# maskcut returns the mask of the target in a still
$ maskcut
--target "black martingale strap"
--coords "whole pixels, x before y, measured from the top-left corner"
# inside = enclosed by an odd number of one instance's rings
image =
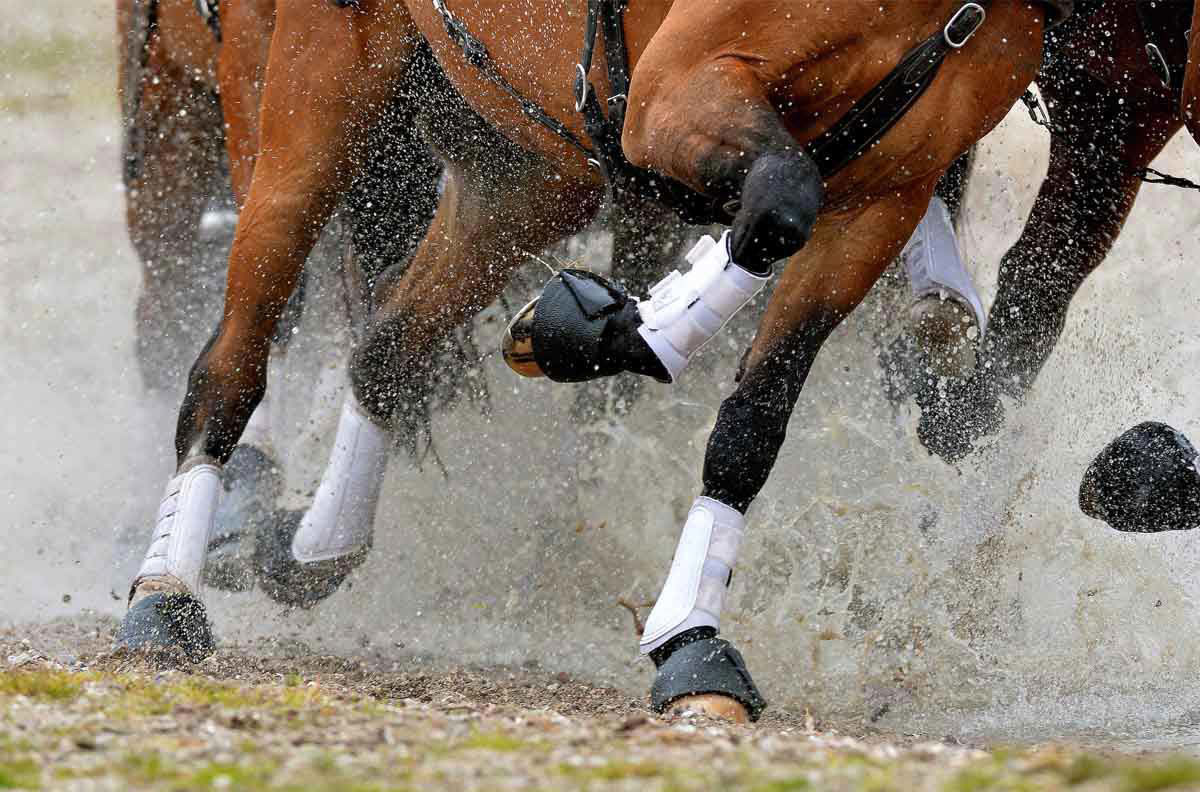
[[[589,0],[583,51],[576,69],[575,94],[577,111],[583,116],[585,129],[594,146],[591,161],[603,174],[614,202],[652,200],[672,208],[687,222],[698,224],[728,221],[732,218],[711,199],[674,180],[635,166],[625,157],[621,142],[630,78],[629,62],[623,24],[624,0]],[[594,88],[587,80],[593,60],[597,35],[603,27],[605,54],[611,93],[606,103],[607,110],[602,106]]]
[[[468,62],[483,73],[485,77],[511,97],[527,117],[553,132],[592,160],[593,152],[563,124],[551,116],[536,103],[523,96],[502,74],[483,42],[472,34],[465,24],[448,10],[443,0],[432,0],[433,7],[439,14],[449,37],[462,51]]]
[[[806,147],[825,179],[829,178],[878,142],[907,112],[934,80],[946,56],[951,52],[962,47],[979,28],[986,17],[986,6],[990,0],[962,4],[943,28],[910,51],[906,55],[886,78],[865,95],[835,124]]]

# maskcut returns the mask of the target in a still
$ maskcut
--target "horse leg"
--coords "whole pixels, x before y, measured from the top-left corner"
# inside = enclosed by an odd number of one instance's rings
[[[693,267],[685,274],[673,273],[654,287],[652,299],[635,301],[601,279],[566,272],[550,282],[539,301],[516,318],[505,341],[506,358],[518,373],[564,381],[582,381],[629,371],[671,383],[681,374],[691,357],[767,284],[773,262],[792,255],[806,243],[824,199],[824,183],[816,163],[797,142],[772,104],[758,75],[740,59],[720,58],[700,75],[701,67],[680,68],[678,38],[660,30],[643,54],[634,75],[622,144],[631,164],[668,175],[707,196],[719,205],[738,207],[729,231],[717,240],[701,240],[686,257]]]
[[[223,0],[220,6],[222,41],[217,66],[221,89],[221,104],[227,132],[226,148],[236,203],[240,207],[247,199],[259,144],[259,113],[275,18],[275,0]]]
[[[199,275],[198,224],[208,201],[220,186],[221,118],[214,93],[183,67],[172,61],[159,31],[150,29],[144,42],[133,35],[121,54],[124,170],[127,227],[130,239],[142,263],[143,275],[135,313],[137,359],[144,384],[149,388],[166,390],[177,385],[185,362],[180,356],[199,347],[204,337],[196,335],[196,317],[206,315],[203,295],[213,290]],[[147,12],[143,3],[123,3],[120,8],[125,32],[139,22],[132,15]],[[215,294],[208,301],[216,312]]]
[[[1180,115],[1193,138],[1200,144],[1200,26],[1200,5],[1195,5],[1190,30],[1188,53],[1181,98]]]
[[[772,297],[736,389],[722,404],[708,443],[703,470],[703,490],[686,519],[667,580],[646,623],[640,650],[649,655],[659,670],[650,695],[656,711],[696,709],[723,717],[756,719],[764,705],[739,655],[728,642],[717,638],[724,595],[731,580],[745,523],[743,515],[766,481],[783,442],[787,424],[813,360],[830,332],[863,298],[917,224],[912,208],[928,202],[935,182],[929,179],[842,213],[823,215],[806,249],[790,260]],[[720,692],[724,697],[695,695]]]
[[[917,401],[923,411],[917,433],[927,448],[949,462],[969,454],[976,440],[997,430],[1001,420],[1000,393],[1020,399],[1029,390],[1063,330],[1070,301],[1089,274],[1105,259],[1131,208],[1141,183],[1139,171],[1150,163],[1181,124],[1172,108],[1146,100],[1134,105],[1128,93],[1077,73],[1064,80],[1044,79],[1043,92],[1056,109],[1055,120],[1065,131],[1052,136],[1048,171],[1022,234],[1001,260],[998,293],[991,309],[979,365],[970,379],[941,381],[928,377],[918,384]]]
[[[220,483],[220,466],[226,461],[266,386],[266,365],[271,335],[309,251],[353,174],[356,131],[370,127],[391,96],[412,52],[416,30],[403,7],[383,0],[361,0],[352,8],[340,8],[323,0],[281,0],[269,60],[261,121],[262,147],[230,255],[224,315],[217,330],[191,370],[176,434],[177,474],[169,483],[146,558],[131,588],[130,607],[117,638],[123,646],[177,646],[198,654],[211,650],[212,641],[200,599],[201,580]]]
[[[520,153],[521,162],[503,161],[505,144],[497,139],[486,166],[455,157],[447,167],[445,187],[432,223],[411,262],[394,265],[378,277],[374,290],[374,309],[364,338],[353,353],[349,372],[354,391],[346,399],[328,464],[308,510],[287,515],[260,542],[263,589],[280,602],[308,607],[332,594],[369,551],[380,489],[395,438],[427,413],[433,352],[440,340],[496,299],[514,269],[551,244],[583,227],[597,210],[601,193],[595,184],[574,182]]]

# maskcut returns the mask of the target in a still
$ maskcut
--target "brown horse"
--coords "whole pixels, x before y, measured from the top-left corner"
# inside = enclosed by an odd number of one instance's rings
[[[117,0],[118,33],[123,45],[118,74],[123,121],[128,230],[145,273],[136,316],[139,363],[147,386],[165,388],[178,386],[178,353],[193,355],[219,318],[228,237],[207,227],[214,214],[229,214],[246,199],[258,146],[258,111],[274,20],[275,0],[224,0],[219,5],[213,0]],[[344,222],[330,229],[319,256],[344,262],[351,314],[356,315],[362,286],[389,264],[408,255],[432,214],[439,163],[406,127],[403,116],[381,135],[387,142],[372,146],[372,166],[362,171],[343,207]],[[269,408],[261,401],[223,473],[224,492],[211,539],[206,575],[212,585],[240,589],[250,584],[246,526],[271,515],[282,482],[271,450]],[[271,341],[274,354],[284,352],[303,311],[304,288],[297,288]],[[213,272],[213,253],[221,254],[220,273]],[[206,20],[197,10],[213,12]]]
[[[620,143],[629,161],[734,212],[731,252],[759,283],[774,259],[789,258],[734,394],[725,401],[708,449],[702,497],[689,518],[668,584],[683,574],[684,588],[663,592],[670,624],[643,644],[659,666],[655,708],[714,692],[721,712],[756,716],[763,705],[735,649],[715,637],[716,619],[748,505],[765,481],[810,364],[827,334],[860,300],[915,228],[944,169],[1001,118],[1040,65],[1046,5],[1004,0],[981,5],[950,1],[844,3],[801,9],[755,0],[726,4],[703,0],[646,0],[626,9],[622,30],[633,71]],[[147,559],[135,582],[120,639],[128,645],[177,644],[205,650],[211,641],[197,590],[221,471],[264,389],[269,338],[318,232],[368,163],[368,134],[397,108],[418,114],[447,163],[447,184],[429,229],[403,273],[383,272],[375,284],[371,325],[350,366],[355,395],[347,402],[329,466],[310,511],[281,534],[273,573],[280,581],[304,575],[336,581],[366,546],[392,425],[414,407],[411,379],[425,368],[437,340],[491,301],[524,258],[588,223],[604,198],[604,184],[581,152],[538,123],[448,35],[444,5],[419,2],[279,0],[263,95],[260,150],[230,256],[225,313],[218,331],[193,367],[176,437],[179,468],[167,491]],[[452,10],[457,20],[478,36],[510,86],[583,138],[570,80],[584,19],[558,3],[530,1],[515,14],[483,1]],[[918,44],[955,43],[921,98],[873,145],[827,179],[804,149],[883,79]],[[601,55],[590,76],[603,100],[612,98]],[[649,359],[628,331],[630,369]],[[970,38],[942,30],[953,20],[973,22]],[[429,88],[444,78],[456,91]]]
[[[143,265],[143,281],[136,312],[138,361],[146,386],[165,390],[178,386],[181,352],[190,355],[202,344],[220,311],[228,217],[245,198],[256,150],[259,95],[274,19],[274,0],[229,0],[221,5],[225,28],[224,42],[218,42],[218,29],[198,15],[196,0],[116,0],[119,43],[118,90],[121,106],[123,141],[123,169],[129,237]],[[296,300],[284,330],[295,324],[301,302]],[[285,344],[288,332],[280,332],[277,339]]]
[[[1183,126],[1200,142],[1200,35],[1186,36],[1200,21],[1193,0],[1162,0],[1156,3],[1102,3],[1092,18],[1071,20],[1048,37],[1046,62],[1036,80],[1052,116],[1049,168],[1020,239],[1003,255],[999,273],[999,289],[992,307],[978,367],[970,379],[917,383],[915,390],[922,412],[918,433],[926,447],[951,462],[965,456],[979,439],[996,431],[1002,420],[1001,393],[1020,400],[1028,391],[1061,335],[1070,302],[1089,274],[1103,262],[1119,234],[1140,189],[1144,170]]]
[[[146,386],[157,388],[176,386],[178,374],[172,371],[186,365],[177,351],[195,348],[204,338],[195,332],[197,315],[215,315],[219,293],[203,304],[204,289],[182,290],[183,283],[200,283],[200,219],[214,197],[228,191],[223,164],[223,134],[217,88],[217,49],[213,37],[188,0],[160,0],[152,5],[146,0],[117,0],[117,19],[120,48],[118,83],[123,125],[123,169],[129,237],[143,265],[143,282],[136,309],[138,360]]]

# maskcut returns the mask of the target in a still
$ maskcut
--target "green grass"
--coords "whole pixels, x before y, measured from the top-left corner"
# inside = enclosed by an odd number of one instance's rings
[[[21,759],[9,761],[0,760],[0,789],[41,789],[40,779],[41,775],[37,766],[32,760]]]
[[[1124,770],[1122,792],[1153,792],[1187,786],[1200,785],[1200,762],[1189,758],[1176,757],[1152,764],[1127,764]]]
[[[498,752],[510,752],[530,750],[540,747],[530,741],[518,739],[500,732],[481,732],[472,735],[462,742],[455,745],[456,750],[480,750]]]
[[[751,792],[807,792],[814,789],[812,783],[806,778],[795,778],[764,782],[751,788]]]
[[[82,676],[68,672],[48,671],[18,671],[0,672],[0,696],[22,696],[34,699],[43,699],[57,701],[67,701],[76,698],[82,690]]]

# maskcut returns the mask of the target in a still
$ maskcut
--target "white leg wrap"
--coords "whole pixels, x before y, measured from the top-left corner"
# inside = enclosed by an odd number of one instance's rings
[[[735,509],[710,498],[700,497],[695,501],[684,526],[666,582],[647,620],[640,644],[641,653],[649,653],[683,631],[697,626],[708,626],[718,630],[724,596],[736,561],[745,523],[743,515]]]
[[[685,275],[676,270],[651,288],[649,299],[639,302],[638,307],[643,323],[638,332],[662,363],[674,381],[684,369],[692,356],[709,340],[748,302],[763,288],[769,278],[750,273],[733,262],[728,251],[729,235],[727,230],[718,241],[706,235],[699,240],[686,257],[693,268]]]
[[[264,395],[252,414],[239,440],[241,444],[254,446],[262,450],[267,450],[271,448],[271,420],[270,397],[269,392]]]
[[[292,551],[296,560],[303,562],[323,561],[347,555],[363,547],[370,541],[380,489],[386,469],[391,440],[387,430],[375,423],[350,393],[345,400],[331,455],[313,502],[303,517],[292,544]]]
[[[969,307],[974,315],[981,334],[986,330],[986,314],[981,300],[966,268],[947,207],[941,199],[935,196],[920,223],[901,253],[902,262],[907,272],[914,300],[933,294],[944,294]]]
[[[214,515],[222,488],[220,469],[213,464],[200,464],[171,479],[159,508],[153,538],[135,582],[148,578],[170,577],[184,584],[190,592],[198,596],[201,592],[201,576],[205,562]]]

